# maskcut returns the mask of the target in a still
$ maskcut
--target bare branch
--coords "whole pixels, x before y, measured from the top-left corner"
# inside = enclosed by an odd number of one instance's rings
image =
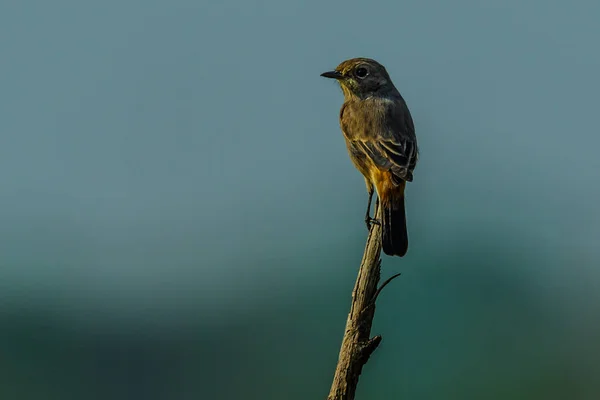
[[[401,274],[394,275],[377,288],[380,277],[381,262],[380,258],[381,248],[381,226],[373,223],[370,230],[357,278],[352,294],[351,308],[347,319],[345,332],[342,342],[338,361],[329,395],[328,400],[354,400],[359,377],[363,366],[381,342],[381,335],[370,338],[370,334],[375,311],[375,300],[383,288],[392,280]],[[381,212],[377,206],[375,219],[381,219]]]

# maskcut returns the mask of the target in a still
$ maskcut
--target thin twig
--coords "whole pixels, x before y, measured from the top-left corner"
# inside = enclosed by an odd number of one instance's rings
[[[394,279],[400,276],[401,274],[402,273],[397,273],[386,280],[377,290],[373,297],[372,302],[374,304],[378,296],[385,287],[388,284]]]

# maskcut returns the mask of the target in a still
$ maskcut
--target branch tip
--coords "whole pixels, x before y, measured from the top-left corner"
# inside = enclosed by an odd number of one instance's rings
[[[370,339],[366,342],[362,349],[362,355],[365,359],[365,362],[375,350],[379,345],[382,339],[382,336],[378,335]]]

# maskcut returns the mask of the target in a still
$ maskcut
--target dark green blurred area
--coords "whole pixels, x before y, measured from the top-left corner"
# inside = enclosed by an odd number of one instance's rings
[[[573,275],[587,275],[586,265],[573,264],[568,274],[557,273],[558,265],[547,265],[548,274],[535,278],[536,261],[527,251],[499,252],[495,243],[479,239],[462,248],[458,246],[434,256],[424,257],[418,269],[403,269],[404,275],[385,290],[380,301],[373,333],[383,334],[385,340],[366,366],[359,387],[358,398],[498,398],[535,399],[594,398],[600,391],[598,382],[600,341],[596,282],[573,282]],[[324,280],[294,288],[299,291],[286,295],[266,287],[265,304],[229,319],[225,308],[220,319],[203,319],[201,313],[158,327],[144,321],[108,324],[74,323],[45,309],[14,308],[2,316],[3,398],[21,399],[140,398],[150,399],[321,398],[327,392],[336,360],[353,280],[352,257],[340,257],[349,267],[347,271],[337,268]],[[518,238],[495,237],[518,249]],[[390,274],[390,263],[384,261],[384,274]]]
[[[593,2],[515,1],[491,4],[462,0],[455,2],[288,2],[110,1],[92,4],[64,0],[5,3],[0,6],[0,44],[4,50],[0,79],[0,400],[75,399],[323,399],[328,394],[366,234],[362,219],[366,198],[363,181],[348,159],[336,118],[343,96],[333,83],[318,76],[347,57],[366,56],[381,60],[406,99],[416,123],[422,157],[406,195],[411,249],[404,259],[383,257],[383,278],[403,272],[379,297],[373,332],[384,340],[364,369],[356,399],[600,399],[600,212],[597,112],[600,4]]]

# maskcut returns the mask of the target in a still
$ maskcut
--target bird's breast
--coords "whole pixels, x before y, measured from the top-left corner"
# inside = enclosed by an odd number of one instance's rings
[[[385,127],[385,119],[389,105],[387,100],[376,98],[370,98],[362,100],[357,100],[344,103],[340,112],[340,127],[347,140],[366,140],[374,138],[381,134]]]

